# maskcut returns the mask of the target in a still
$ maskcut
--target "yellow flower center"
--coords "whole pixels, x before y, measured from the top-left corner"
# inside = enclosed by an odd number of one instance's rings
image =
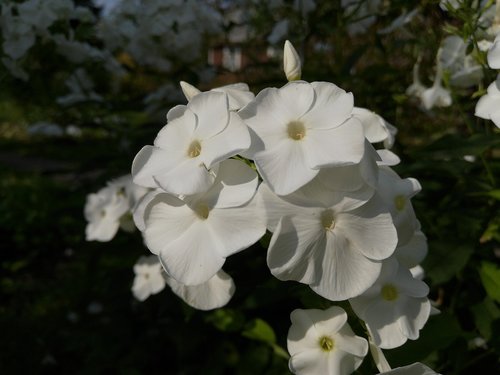
[[[391,301],[396,300],[398,297],[398,291],[396,287],[391,284],[387,284],[383,286],[381,291],[381,295],[384,300]]]
[[[332,351],[334,348],[334,341],[331,337],[327,336],[322,336],[319,340],[319,345],[322,350],[326,352]]]
[[[194,158],[199,156],[201,152],[201,145],[199,141],[197,140],[193,140],[195,141],[192,141],[188,149],[188,155],[190,158]]]
[[[209,210],[210,212],[208,205],[204,203],[201,203],[197,205],[195,209],[195,212],[198,217],[203,220],[207,219],[209,215]]]
[[[300,141],[301,140],[305,137],[306,133],[306,129],[304,125],[301,121],[292,121],[288,123],[288,125],[287,129],[289,138],[290,138],[296,141]]]
[[[335,225],[334,215],[332,210],[326,210],[321,213],[321,224],[325,230],[330,230],[334,229]]]
[[[395,206],[398,211],[402,211],[405,208],[406,204],[406,197],[402,195],[399,195],[394,198],[394,200]]]

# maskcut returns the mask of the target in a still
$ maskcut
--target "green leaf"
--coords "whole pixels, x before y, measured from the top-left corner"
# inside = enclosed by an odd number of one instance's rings
[[[494,264],[489,262],[483,262],[481,266],[480,272],[480,276],[484,287],[488,295],[494,300],[500,303],[500,268]]]
[[[242,313],[236,310],[228,309],[220,309],[215,311],[206,318],[207,322],[211,323],[218,329],[225,332],[232,332],[240,330],[244,323],[244,317]]]
[[[460,272],[466,265],[473,251],[473,247],[466,245],[461,246],[457,245],[440,242],[434,242],[429,250],[429,255],[424,261],[423,266],[426,271],[426,276],[430,278],[435,285],[447,282]]]
[[[249,322],[245,327],[242,333],[243,336],[251,339],[260,341],[268,343],[272,345],[276,343],[276,336],[271,326],[267,323],[261,319],[257,318]]]
[[[480,333],[486,341],[491,339],[492,333],[492,324],[496,319],[500,318],[500,310],[492,299],[487,296],[482,302],[471,307],[471,310],[474,316],[474,320],[477,328]]]

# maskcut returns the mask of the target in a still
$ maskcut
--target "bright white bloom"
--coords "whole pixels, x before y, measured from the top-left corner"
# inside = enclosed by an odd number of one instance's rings
[[[85,216],[88,222],[86,229],[86,241],[96,240],[104,242],[109,241],[115,236],[120,226],[125,230],[131,231],[133,228],[132,218],[130,213],[136,204],[148,190],[132,184],[132,179],[130,175],[126,175],[114,180],[110,181],[107,186],[95,193],[88,195],[84,211]]]
[[[319,172],[319,168],[356,164],[360,162],[364,152],[364,135],[362,127],[358,120],[352,119],[353,99],[352,94],[346,92],[333,84],[324,82],[315,82],[293,81],[281,88],[267,88],[260,92],[253,101],[240,111],[240,115],[251,129],[252,143],[245,155],[254,160],[261,176],[278,195],[290,194],[313,179]]]
[[[163,273],[163,270],[157,256],[152,255],[150,256],[141,256],[134,266],[133,268],[135,275],[132,288],[133,295],[140,301],[144,301],[151,295],[156,294],[163,290],[166,284]]]
[[[381,160],[377,162],[378,165],[393,166],[398,165],[401,161],[399,157],[396,154],[389,150],[383,149],[379,150],[376,150]]]
[[[394,224],[398,233],[398,246],[406,244],[411,238],[419,227],[419,224],[411,203],[410,198],[417,194],[421,189],[421,185],[416,179],[412,178],[401,179],[393,170],[386,166],[379,166],[379,182],[377,191],[385,202],[392,216]]]
[[[291,357],[289,361],[290,370],[297,375],[315,374],[328,375],[332,374],[345,375],[350,374],[356,370],[361,364],[368,351],[368,342],[363,338],[355,335],[347,322],[347,314],[341,307],[333,306],[325,310],[311,309],[307,310],[296,309],[290,315],[292,324],[289,330],[287,340],[287,347]]]
[[[489,85],[487,90],[487,94],[481,97],[476,105],[475,111],[475,115],[480,118],[492,120],[495,125],[500,128],[500,74],[493,83]]]
[[[293,81],[300,80],[301,76],[301,61],[299,56],[297,52],[291,43],[286,39],[284,46],[283,65],[285,74],[288,81]]]
[[[392,258],[384,262],[380,276],[373,286],[360,296],[349,300],[354,311],[361,319],[365,321],[375,344],[383,349],[389,349],[401,346],[409,339],[416,340],[419,336],[419,330],[423,328],[430,314],[431,306],[427,296],[429,289],[427,285],[421,281],[414,278],[409,270],[399,265],[396,259]]]
[[[230,111],[236,111],[242,108],[254,99],[255,95],[250,91],[248,85],[245,83],[235,83],[211,89],[210,91],[221,92],[228,94],[228,103]],[[195,87],[186,82],[182,81],[180,83],[183,92],[187,100],[190,101],[192,98],[201,93],[201,91]]]
[[[190,306],[199,310],[212,310],[226,305],[235,293],[235,285],[233,279],[226,273],[222,270],[219,270],[214,276],[204,283],[192,286],[187,286],[166,275],[166,281],[174,293],[186,302]]]
[[[376,113],[367,109],[358,107],[354,107],[353,112],[353,116],[359,120],[363,126],[365,136],[370,143],[384,142],[384,146],[387,148],[391,148],[393,146],[397,129]]]
[[[250,136],[246,126],[235,112],[229,111],[228,97],[225,93],[212,91],[198,94],[186,105],[179,105],[170,110],[167,115],[168,123],[159,133],[154,142],[154,146],[144,146],[133,160],[132,171],[135,183],[142,186],[154,188],[159,187],[172,194],[196,194],[207,190],[212,184],[215,178],[212,169],[216,172],[219,162],[232,156],[249,147],[250,143]]]
[[[252,245],[265,233],[265,222],[264,215],[256,206],[254,197],[258,182],[258,175],[243,162],[231,159],[221,163],[214,183],[208,191],[181,199],[168,193],[159,193],[143,207],[145,228],[143,232],[146,244],[152,253],[158,255],[163,266],[169,275],[185,285],[196,285],[206,282],[220,270],[227,257]]]
[[[422,364],[417,362],[410,365],[405,366],[396,368],[391,370],[380,373],[382,375],[440,375],[433,370],[426,366]]]
[[[388,258],[394,251],[397,241],[397,235],[390,215],[378,196],[375,196],[366,203],[362,200],[346,198],[347,193],[325,191],[322,185],[314,181],[307,188],[307,193],[300,191],[285,197],[277,197],[265,183],[261,184],[258,195],[266,211],[268,228],[273,234],[268,250],[267,263],[273,275],[282,280],[294,280],[309,285],[316,293],[330,300],[342,300],[359,295],[369,288],[379,276],[381,268],[381,260]]]

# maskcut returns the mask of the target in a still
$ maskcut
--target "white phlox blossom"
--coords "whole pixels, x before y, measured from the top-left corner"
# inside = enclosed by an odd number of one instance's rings
[[[294,310],[290,316],[292,324],[289,330],[287,340],[287,347],[290,354],[289,367],[292,373],[299,375],[313,374],[332,375],[347,375],[355,371],[361,364],[368,351],[368,342],[363,338],[355,335],[347,322],[347,314],[341,307],[333,306],[325,310],[311,309],[306,310],[300,309]]]
[[[447,107],[452,104],[452,100],[450,91],[446,89],[442,85],[442,75],[441,70],[438,66],[438,73],[437,73],[433,84],[431,87],[424,90],[421,95],[421,99],[423,106],[426,110],[430,110],[434,107]]]
[[[140,302],[146,300],[150,295],[157,294],[165,288],[166,282],[164,276],[164,272],[157,256],[151,255],[149,256],[141,256],[136,263],[133,268],[135,276],[131,290],[135,298],[137,298]]]
[[[486,95],[482,96],[479,100],[476,105],[475,112],[475,116],[485,119],[492,120],[495,125],[500,128],[500,76],[497,76],[496,80],[488,86]]]
[[[192,98],[187,105],[179,105],[170,110],[167,115],[168,122],[158,134],[154,142],[154,146],[146,146],[141,149],[133,161],[132,172],[136,184],[147,187],[154,188],[160,187],[167,192],[174,194],[190,195],[206,191],[214,182],[219,162],[232,156],[248,148],[250,144],[250,136],[246,126],[235,112],[229,110],[228,97],[225,93],[212,91],[199,94]]]
[[[166,281],[174,293],[190,306],[199,310],[207,311],[225,306],[233,296],[235,291],[235,285],[233,279],[221,269],[211,278],[207,281],[201,284],[192,286],[187,286],[179,282],[165,274]]]
[[[361,295],[349,300],[354,311],[366,324],[374,343],[381,348],[389,349],[401,346],[409,339],[414,340],[418,339],[420,331],[427,321],[431,308],[430,302],[427,297],[429,289],[425,283],[413,277],[409,270],[399,264],[396,259],[392,258],[384,261],[380,276],[373,286]]]
[[[392,255],[397,243],[397,234],[390,214],[381,199],[376,195],[367,201],[346,198],[350,193],[326,191],[319,182],[313,181],[307,188],[307,195],[300,191],[285,197],[276,196],[265,183],[261,184],[258,194],[259,202],[264,208],[267,218],[267,227],[273,233],[267,255],[267,262],[272,274],[281,280],[294,280],[308,285],[318,294],[330,300],[343,300],[359,295],[372,286],[380,273],[382,260]]]
[[[359,120],[363,126],[365,136],[370,143],[384,142],[384,147],[389,149],[393,146],[398,129],[389,123],[379,115],[374,112],[364,108],[354,107],[353,110],[353,116]]]
[[[394,224],[397,230],[398,236],[398,246],[404,245],[411,239],[415,232],[420,227],[417,219],[410,199],[421,190],[421,185],[415,178],[407,178],[403,179],[388,166],[379,166],[378,187],[377,191],[386,204],[392,216]]]
[[[90,241],[94,240],[103,242],[110,241],[115,235],[120,227],[125,230],[129,231],[133,230],[132,218],[131,212],[139,200],[146,194],[147,190],[132,183],[131,175],[127,175],[108,182],[107,186],[94,193],[88,195],[84,211],[85,217],[88,222],[86,229],[86,240]]]
[[[210,91],[227,93],[228,99],[228,105],[230,111],[236,111],[242,108],[254,99],[255,95],[250,91],[248,85],[245,83],[235,83],[211,89]],[[201,91],[195,87],[186,82],[182,81],[181,80],[180,85],[183,93],[189,102],[192,98],[201,93]]]
[[[144,227],[143,234],[147,246],[153,254],[158,255],[163,266],[169,275],[185,285],[196,285],[206,282],[220,270],[227,257],[252,245],[266,232],[264,214],[257,207],[254,197],[258,183],[257,174],[243,162],[231,159],[221,162],[214,184],[206,192],[181,198],[167,193],[160,193],[153,197],[148,196],[145,207],[140,208],[144,216]]]
[[[319,172],[319,168],[356,164],[360,162],[364,152],[364,131],[358,120],[352,118],[353,100],[352,94],[348,93],[331,83],[323,82],[315,82],[293,81],[279,89],[275,88],[267,88],[260,92],[255,99],[239,112],[242,118],[251,130],[252,142],[250,148],[243,155],[253,159],[260,174],[277,195],[286,195],[292,193],[313,179]]]

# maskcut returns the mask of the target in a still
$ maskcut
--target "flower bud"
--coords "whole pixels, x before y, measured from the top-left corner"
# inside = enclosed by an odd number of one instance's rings
[[[300,80],[301,76],[301,63],[300,58],[297,52],[291,43],[287,39],[284,46],[284,57],[283,59],[284,71],[288,81]]]
[[[188,101],[189,101],[195,96],[202,92],[201,91],[192,85],[184,81],[180,81],[180,85],[183,92],[183,93]]]

